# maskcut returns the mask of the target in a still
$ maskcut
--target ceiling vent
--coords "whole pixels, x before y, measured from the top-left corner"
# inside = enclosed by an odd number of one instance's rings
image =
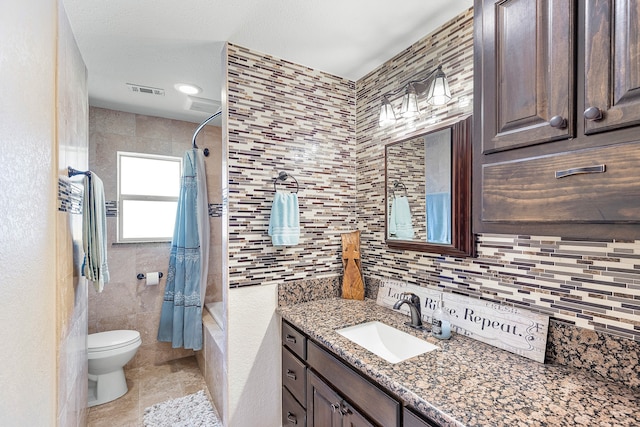
[[[192,96],[187,96],[186,109],[192,111],[208,113],[213,114],[218,112],[221,107],[221,103],[217,101],[211,99],[203,98]]]
[[[144,86],[128,83],[127,84],[131,91],[135,93],[139,93],[155,95],[163,96],[166,94],[165,93],[164,89]]]

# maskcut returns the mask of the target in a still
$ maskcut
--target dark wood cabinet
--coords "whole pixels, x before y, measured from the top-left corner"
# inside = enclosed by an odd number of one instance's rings
[[[483,14],[482,27],[475,31],[481,31],[482,41],[482,73],[484,77],[482,89],[486,95],[483,121],[482,153],[488,153],[567,138],[572,135],[573,120],[568,119],[573,113],[573,62],[574,30],[572,2],[567,0],[515,0],[507,1],[483,0],[481,9],[488,12]],[[553,118],[562,122],[555,126],[549,125]]]
[[[325,427],[375,427],[365,417],[352,406],[338,393],[311,371],[308,376],[309,384],[309,391],[308,414],[310,426]]]
[[[337,427],[413,427],[437,425],[412,412],[402,406],[402,402],[386,390],[366,378],[323,347],[312,340],[294,326],[283,320],[282,325],[282,418],[283,426]]]
[[[285,426],[307,427],[307,414],[306,409],[307,401],[306,397],[307,385],[307,368],[306,364],[307,340],[306,336],[301,332],[286,322],[282,322],[282,369],[281,373],[282,383],[282,425]]]
[[[554,235],[565,237],[640,239],[640,182],[636,171],[640,166],[640,59],[640,0],[475,0],[474,145],[473,232]]]
[[[398,426],[400,421],[401,405],[396,399],[367,380],[333,355],[311,341],[308,347],[308,365],[349,399],[352,404],[356,406],[373,421],[382,426]]]
[[[585,133],[589,134],[627,126],[640,124],[640,2],[636,0],[586,0],[585,5],[584,88],[584,107],[581,112],[585,119]]]

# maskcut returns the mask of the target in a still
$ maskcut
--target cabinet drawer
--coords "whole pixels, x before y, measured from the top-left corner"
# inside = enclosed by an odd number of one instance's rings
[[[307,351],[306,338],[303,333],[294,328],[289,324],[283,321],[282,324],[282,339],[283,345],[290,349],[294,353],[299,356],[302,360],[306,360]]]
[[[302,406],[306,406],[306,366],[294,356],[290,351],[283,347],[282,352],[282,384],[286,387]]]
[[[293,397],[286,388],[283,387],[282,392],[282,426],[289,427],[293,426],[302,427],[306,427],[306,411]]]
[[[426,421],[406,408],[404,408],[403,413],[403,427],[438,427],[438,424],[434,423],[435,422]]]
[[[529,222],[540,223],[603,222],[640,223],[640,182],[637,178],[640,174],[640,143],[635,142],[590,149],[580,150],[552,156],[543,156],[514,161],[482,165],[481,217],[484,222]],[[604,165],[604,173],[579,173],[583,168]],[[565,173],[569,171],[578,172],[561,178],[556,178],[557,173]]]
[[[365,413],[382,426],[389,427],[398,426],[400,417],[400,403],[354,371],[338,359],[312,342],[308,342],[308,364],[338,390],[363,413]]]

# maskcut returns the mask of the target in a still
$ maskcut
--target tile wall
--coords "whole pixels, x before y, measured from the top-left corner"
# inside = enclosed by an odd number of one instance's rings
[[[356,229],[355,211],[356,168],[355,133],[355,87],[353,82],[237,46],[228,44],[228,140],[229,282],[231,288],[338,276],[342,270],[340,233]],[[283,170],[298,180],[301,235],[298,246],[274,247],[268,235],[268,225],[274,191],[274,178]],[[293,189],[290,179],[287,184],[277,183],[279,189]]]
[[[111,280],[99,294],[90,286],[88,291],[89,305],[89,333],[118,329],[134,329],[141,333],[142,345],[130,365],[134,367],[160,363],[193,354],[192,350],[172,349],[170,343],[157,342],[156,337],[165,284],[169,257],[170,243],[115,244],[117,226],[116,151],[125,151],[182,157],[185,151],[190,148],[193,134],[199,124],[91,107],[89,111],[89,167],[103,180],[108,210],[107,224],[109,244],[108,251],[108,262]],[[197,143],[200,148],[209,148],[212,154],[205,159],[210,208],[211,250],[206,302],[222,301],[221,242],[221,226],[220,207],[222,203],[221,188],[221,128],[207,125],[199,135]],[[136,274],[162,270],[165,274],[158,286],[146,286],[143,280],[137,280]]]
[[[57,162],[56,169],[58,177],[58,201],[56,217],[56,322],[58,346],[57,357],[57,427],[80,427],[86,425],[87,407],[87,359],[86,344],[88,315],[87,282],[79,273],[82,251],[81,234],[82,226],[81,207],[82,187],[72,183],[67,176],[67,166],[85,170],[88,166],[88,96],[87,71],[77,46],[64,10],[60,1],[58,14],[57,123]]]

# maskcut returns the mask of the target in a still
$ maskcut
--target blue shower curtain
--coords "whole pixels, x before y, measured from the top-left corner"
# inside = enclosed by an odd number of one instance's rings
[[[202,153],[199,149],[186,151],[183,161],[183,173],[174,230],[171,247],[168,273],[157,338],[158,341],[171,342],[173,348],[183,347],[187,349],[200,350],[202,346],[202,307],[207,274],[209,233],[208,220],[208,205],[206,197],[206,178]]]

